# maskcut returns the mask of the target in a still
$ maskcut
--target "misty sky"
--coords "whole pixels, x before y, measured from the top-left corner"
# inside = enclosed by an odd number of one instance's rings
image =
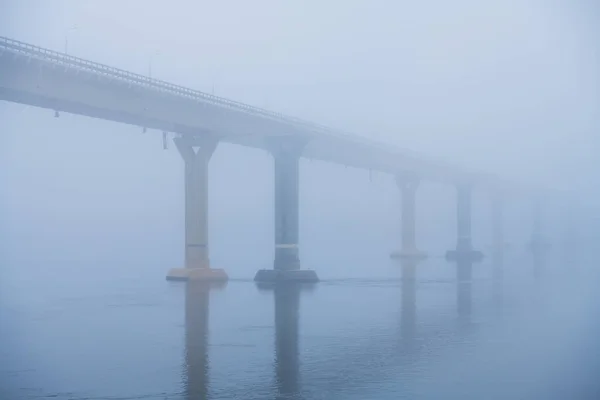
[[[0,0],[0,34],[129,70],[173,82],[325,124],[374,139],[381,140],[453,162],[514,178],[582,191],[593,204],[599,196],[597,158],[599,148],[600,106],[598,7],[590,1],[480,1],[472,0],[405,2],[381,1],[181,1]],[[163,152],[158,131],[142,136],[140,128],[66,115],[54,120],[51,111],[0,102],[3,176],[11,194],[3,199],[8,208],[33,220],[67,217],[86,222],[91,206],[97,219],[114,218],[114,223],[139,219],[179,232],[181,225],[181,162],[174,150]],[[389,221],[390,214],[381,210],[397,209],[398,195],[389,178],[377,175],[370,184],[367,172],[303,162],[302,205],[316,215],[332,213]],[[231,221],[254,210],[257,220],[269,221],[271,214],[272,161],[265,153],[221,145],[211,163],[211,216],[226,215]],[[452,222],[452,196],[444,204],[420,218],[433,220],[443,213]],[[423,229],[429,234],[436,232],[435,224]],[[431,199],[425,187],[420,196]],[[265,247],[273,238],[265,233]],[[218,226],[210,235],[220,235]]]

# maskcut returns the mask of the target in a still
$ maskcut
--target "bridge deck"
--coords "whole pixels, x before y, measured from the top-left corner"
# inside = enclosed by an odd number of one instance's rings
[[[396,173],[408,170],[416,172],[425,179],[441,182],[452,182],[466,178],[490,186],[505,186],[500,179],[487,174],[477,173],[431,160],[403,149],[342,132],[317,124],[137,74],[7,38],[0,37],[0,99],[151,128],[182,134],[211,134],[219,137],[222,141],[257,148],[264,148],[265,136],[292,135],[309,137],[310,141],[302,156],[308,158],[390,173]]]

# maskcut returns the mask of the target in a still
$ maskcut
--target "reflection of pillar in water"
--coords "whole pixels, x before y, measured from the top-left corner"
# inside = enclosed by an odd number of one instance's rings
[[[185,305],[185,375],[184,391],[188,400],[203,400],[207,398],[208,392],[208,366],[209,362],[207,352],[210,287],[208,283],[199,281],[188,281],[186,286]]]
[[[540,199],[536,198],[533,205],[533,213],[532,236],[532,249],[535,251],[541,248],[543,240],[542,239],[542,222],[543,216],[542,203]]]
[[[472,266],[473,264],[471,260],[464,258],[466,259],[460,259],[456,261],[457,269],[457,278],[458,282],[470,282],[472,278]]]
[[[502,294],[503,268],[503,262],[505,249],[504,234],[504,220],[503,216],[504,212],[504,202],[503,193],[499,191],[493,193],[492,198],[491,210],[492,212],[492,240],[493,244],[492,259],[492,292],[494,304],[497,306],[502,306]]]
[[[286,284],[276,285],[274,290],[275,298],[275,363],[277,387],[280,395],[287,396],[297,393],[299,389],[299,358],[298,353],[299,317],[300,287],[296,284],[290,283]]]
[[[461,316],[469,316],[471,312],[471,294],[471,279],[472,261],[466,259],[457,261],[457,274],[458,278],[457,287],[457,304],[458,314]]]
[[[494,255],[502,255],[505,249],[504,234],[504,220],[503,216],[504,212],[504,201],[503,197],[501,193],[494,193],[492,200],[491,208],[492,214],[492,233],[493,251],[492,249]]]
[[[406,259],[402,261],[402,282],[401,286],[402,296],[400,329],[401,331],[401,337],[405,345],[408,346],[414,342],[416,331],[416,269],[417,262],[414,260]]]
[[[534,278],[539,278],[542,276],[545,265],[545,253],[547,250],[548,245],[543,236],[543,204],[540,198],[535,198],[533,205],[533,222],[532,231],[531,248],[533,259]]]
[[[540,250],[534,250],[533,253],[534,278],[541,278],[543,274],[545,267],[545,254],[544,250],[538,249]]]
[[[504,273],[503,269],[504,259],[502,252],[498,252],[493,255],[492,262],[493,273],[492,282],[493,288],[492,286],[494,304],[500,307],[503,303],[503,281]]]
[[[565,227],[564,228],[563,254],[566,266],[571,270],[577,267],[578,259],[578,252],[580,249],[580,244],[578,240],[577,227],[577,217],[573,209],[567,209],[564,218]]]

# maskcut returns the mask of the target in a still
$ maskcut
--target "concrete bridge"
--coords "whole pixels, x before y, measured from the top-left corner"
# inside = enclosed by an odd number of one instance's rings
[[[299,219],[299,159],[303,157],[388,173],[394,175],[402,195],[402,238],[399,250],[392,253],[393,257],[420,259],[427,255],[419,250],[415,239],[416,191],[421,180],[428,180],[457,186],[457,246],[446,253],[449,259],[480,259],[483,255],[471,245],[471,194],[474,187],[492,193],[495,248],[502,249],[502,198],[511,193],[539,197],[543,191],[491,175],[444,164],[390,145],[369,140],[320,125],[230,100],[0,36],[0,99],[54,110],[57,117],[63,112],[84,115],[162,131],[166,142],[167,132],[175,135],[174,142],[185,164],[185,266],[168,272],[167,279],[227,280],[226,271],[210,268],[207,219],[208,211],[208,169],[211,156],[219,143],[224,142],[262,149],[271,153],[274,160],[275,198],[275,257],[273,269],[257,271],[256,281],[296,280],[313,282],[318,280],[315,272],[301,269],[298,255]],[[532,245],[536,248],[541,244],[541,204],[534,201],[534,213]]]

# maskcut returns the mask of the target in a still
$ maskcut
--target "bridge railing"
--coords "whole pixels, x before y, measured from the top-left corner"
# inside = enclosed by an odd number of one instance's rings
[[[283,123],[317,133],[321,133],[388,152],[392,151],[407,156],[412,156],[423,161],[424,157],[411,151],[364,138],[360,136],[332,129],[326,126],[246,104],[210,94],[139,74],[106,65],[20,41],[0,36],[0,53],[7,51],[69,68],[87,71],[109,78],[167,93],[173,94],[201,102],[223,107]]]

